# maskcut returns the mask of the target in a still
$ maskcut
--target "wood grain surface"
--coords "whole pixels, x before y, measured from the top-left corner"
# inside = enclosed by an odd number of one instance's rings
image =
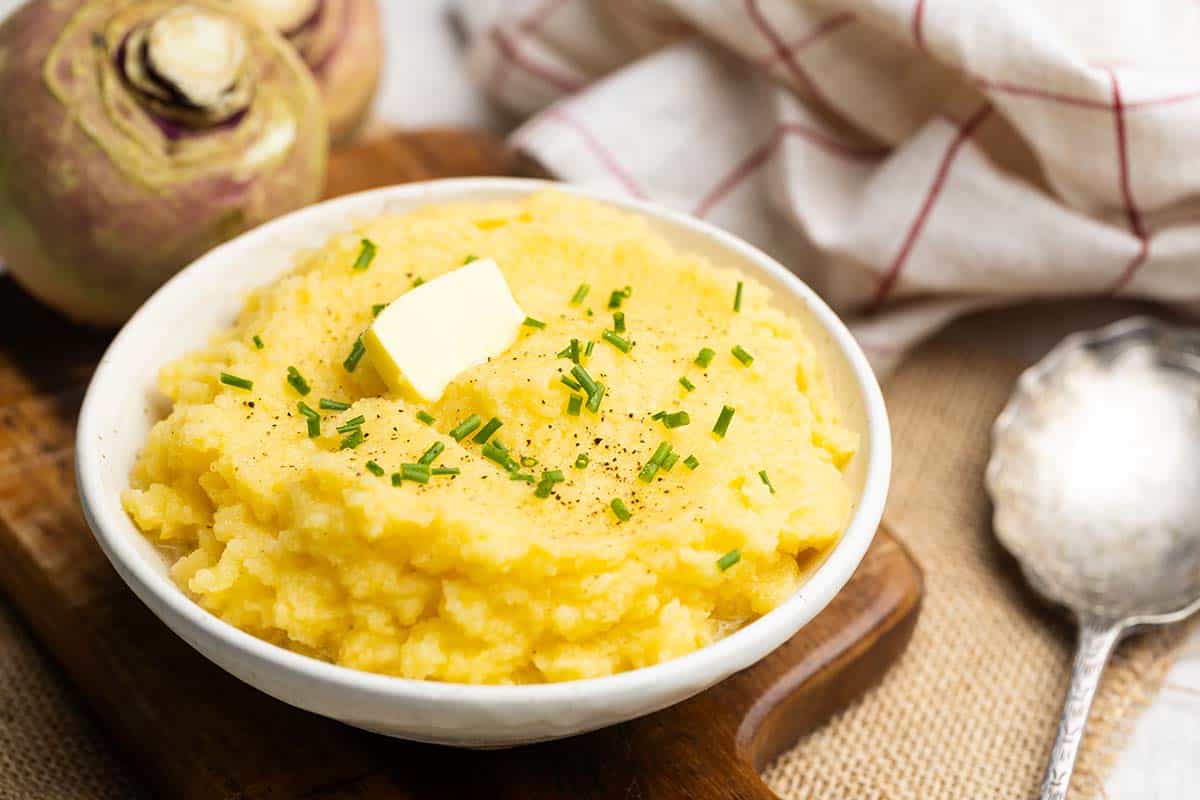
[[[561,800],[581,798],[772,798],[757,774],[760,767],[876,682],[907,644],[921,601],[921,574],[907,552],[883,530],[846,588],[803,631],[761,662],[685,703],[642,719],[572,739],[505,751],[479,752],[410,743],[371,735],[282,704],[228,676],[175,637],[123,585],[88,532],[76,499],[73,464],[74,421],[88,379],[111,334],[73,325],[34,303],[9,280],[0,277],[0,308],[6,333],[0,343],[0,586],[97,713],[119,746],[161,798],[409,799],[474,797]],[[457,131],[389,136],[338,154],[331,165],[330,195],[409,180],[465,174],[511,174],[519,165],[491,138]]]

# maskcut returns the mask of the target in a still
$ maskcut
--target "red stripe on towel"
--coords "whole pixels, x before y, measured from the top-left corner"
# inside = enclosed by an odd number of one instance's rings
[[[991,105],[984,105],[962,124],[948,146],[942,159],[934,175],[932,183],[903,241],[900,249],[888,270],[881,280],[871,305],[876,309],[884,303],[894,288],[920,234],[943,188],[954,160],[962,146],[967,142],[974,132],[992,111]]]

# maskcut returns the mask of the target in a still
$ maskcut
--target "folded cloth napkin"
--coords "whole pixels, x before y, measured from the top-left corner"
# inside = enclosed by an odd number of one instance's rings
[[[788,265],[847,317],[876,368],[886,371],[920,338],[963,311],[1039,296],[1112,293],[1158,299],[1200,312],[1200,159],[1191,158],[1200,145],[1200,5],[1191,0],[1038,2],[1031,0],[539,0],[459,0],[458,12],[471,41],[470,71],[498,102],[527,118],[512,141],[561,178],[681,209],[742,235]]]

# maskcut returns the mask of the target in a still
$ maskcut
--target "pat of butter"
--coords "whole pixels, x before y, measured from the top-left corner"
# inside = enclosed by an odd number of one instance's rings
[[[498,265],[491,259],[479,259],[414,288],[392,302],[380,313],[363,338],[366,353],[376,371],[392,390],[431,402],[440,399],[447,385],[462,372],[501,354],[513,344],[526,316],[515,300]]]

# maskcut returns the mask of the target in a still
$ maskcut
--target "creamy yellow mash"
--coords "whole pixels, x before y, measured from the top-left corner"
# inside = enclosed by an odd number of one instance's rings
[[[163,369],[159,383],[174,408],[151,432],[123,502],[137,525],[173,559],[172,576],[202,606],[228,622],[280,646],[353,668],[412,678],[479,683],[532,683],[607,675],[686,654],[775,607],[796,590],[806,564],[836,541],[851,511],[852,493],[842,472],[858,441],[842,424],[818,355],[796,322],[768,306],[768,291],[752,280],[673,247],[640,218],[598,203],[547,192],[521,202],[443,205],[374,220],[302,258],[293,272],[249,297],[234,326],[201,350]],[[416,403],[389,392],[364,356],[350,372],[345,364],[378,305],[390,302],[417,283],[456,268],[471,256],[495,258],[522,309],[546,327],[525,326],[506,353],[455,378],[437,403]],[[494,434],[512,458],[517,480],[474,440],[484,426],[457,442],[448,433],[473,415],[502,423]],[[585,372],[605,388],[598,410],[569,414],[571,373],[573,337]],[[428,481],[392,479],[439,442],[445,446],[431,466],[459,474],[429,474]],[[601,336],[616,326],[610,304],[619,300],[628,352]],[[673,452],[647,483],[638,477],[664,441]],[[433,352],[456,331],[433,326],[424,343]],[[354,269],[367,238],[377,249],[367,269]],[[714,432],[725,405],[734,410],[723,438]],[[563,480],[538,493],[549,470],[561,470]],[[703,347],[715,353],[707,367],[695,363]]]

